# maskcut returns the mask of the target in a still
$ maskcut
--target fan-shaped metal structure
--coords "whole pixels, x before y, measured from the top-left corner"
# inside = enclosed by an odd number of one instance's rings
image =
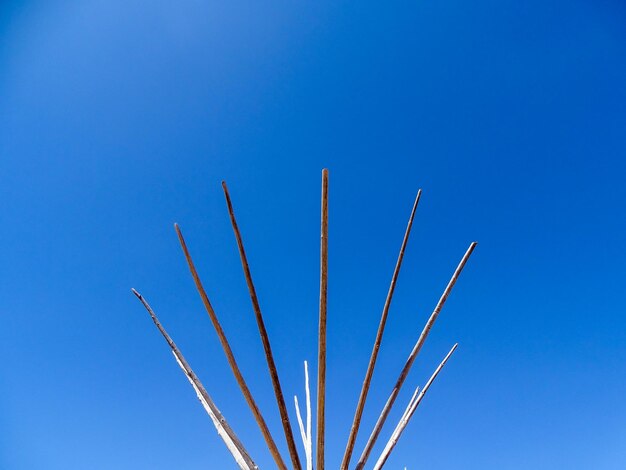
[[[319,313],[316,412],[315,468],[324,470],[325,439],[326,356],[327,293],[328,277],[328,205],[329,173],[325,168],[322,173]],[[302,470],[302,464],[296,446],[293,432],[272,351],[247,259],[242,239],[227,186],[223,181],[222,186],[260,336],[289,454],[292,470]],[[284,470],[288,467],[244,378],[216,313],[203,286],[180,228],[176,223],[175,229],[192,277],[240,389],[256,421],[267,446],[278,468]],[[219,410],[202,384],[160,322],[145,298],[137,290],[131,289],[150,315],[154,323],[165,339],[179,365],[188,379],[222,439],[241,470],[250,470],[258,468],[251,456]],[[356,440],[382,340],[390,306],[416,211],[422,193],[419,189],[412,208],[381,316],[365,376],[358,399],[340,470],[349,470]],[[459,263],[403,366],[362,452],[354,468],[360,470],[364,468],[393,406],[414,362],[429,334],[462,270],[476,246],[476,242],[472,242]],[[422,389],[416,388],[400,419],[375,464],[372,468],[379,470],[383,467],[411,418],[435,379],[458,346],[454,344]],[[308,366],[305,361],[306,427],[303,421],[297,398],[294,398],[299,428],[305,451],[305,470],[313,470],[313,443],[311,427],[311,405],[309,385]]]

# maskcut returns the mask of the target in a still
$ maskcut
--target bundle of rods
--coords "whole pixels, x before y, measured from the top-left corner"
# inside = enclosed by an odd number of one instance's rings
[[[328,270],[328,197],[329,175],[325,168],[322,173],[319,313],[317,373],[316,440],[315,466],[319,470],[324,470],[325,430],[327,300]],[[226,183],[222,181],[222,186],[266,360],[273,389],[293,470],[302,470],[302,464],[297,451],[291,424],[271,347],[230,196]],[[234,376],[253,415],[273,459],[280,470],[287,470],[287,465],[242,374],[226,336],[201,281],[178,223],[174,225],[182,250],[198,292],[215,330]],[[217,407],[143,296],[136,289],[131,289],[150,315],[155,325],[164,337],[181,368],[187,377],[221,437],[241,470],[259,469],[252,458]],[[355,470],[362,470],[366,463],[415,360],[467,261],[477,245],[473,241],[460,261],[409,355],[398,377],[355,466]],[[340,470],[348,470],[351,460],[365,405],[382,340],[390,306],[421,193],[419,189],[412,208],[381,316],[371,354],[359,396]],[[421,390],[418,386],[373,468],[377,470],[383,468],[390,454],[424,396],[435,379],[458,345],[454,345]],[[312,470],[313,465],[308,370],[305,361],[307,416],[307,430],[305,431],[297,401],[295,397],[295,405],[306,456],[305,465],[306,470]]]

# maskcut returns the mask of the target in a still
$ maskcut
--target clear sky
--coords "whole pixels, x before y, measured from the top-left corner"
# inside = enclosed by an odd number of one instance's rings
[[[319,198],[322,167],[330,169],[327,469],[338,467],[395,261],[415,193],[423,189],[357,445],[359,453],[401,367],[457,263],[472,240],[479,243],[412,370],[376,452],[376,456],[416,385],[423,384],[453,343],[460,346],[418,410],[388,464],[393,469],[626,469],[626,310],[625,305],[626,5],[620,0],[313,2],[50,0],[0,3],[0,469],[227,469],[236,467],[165,344],[129,288],[144,294],[260,467],[275,468],[227,365],[184,262],[172,224],[179,223],[235,353],[285,457],[287,452],[219,181],[229,184],[292,418],[294,394],[304,396],[302,360],[308,359],[315,375],[319,261]]]

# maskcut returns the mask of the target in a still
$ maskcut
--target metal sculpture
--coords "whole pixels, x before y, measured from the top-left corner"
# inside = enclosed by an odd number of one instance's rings
[[[328,169],[323,169],[322,175],[320,265],[320,280],[316,422],[316,449],[315,460],[317,470],[324,470],[326,375],[326,345],[328,258],[328,198],[329,178]],[[222,182],[222,186],[260,336],[293,470],[303,470],[296,447],[293,432],[272,351],[233,207],[226,183]],[[288,468],[254,399],[238,366],[233,352],[201,281],[180,228],[174,224],[180,244],[196,287],[215,330],[232,371],[244,397],[255,419],[267,446],[278,468],[284,470]],[[221,437],[241,470],[252,470],[258,468],[185,359],[160,322],[145,298],[132,288],[168,344],[177,362],[187,377]],[[381,344],[390,306],[416,211],[421,195],[420,189],[413,205],[379,323],[372,351],[359,396],[340,470],[348,470]],[[399,376],[356,464],[355,470],[362,470],[366,463],[412,366],[460,274],[476,245],[472,242],[457,267],[400,372]],[[430,387],[459,344],[455,344],[439,365],[422,389],[417,387],[399,421],[374,466],[374,470],[382,469],[404,430]],[[303,421],[297,397],[294,401],[300,433],[305,451],[305,470],[313,470],[313,448],[311,424],[311,404],[308,365],[305,360],[306,427]]]

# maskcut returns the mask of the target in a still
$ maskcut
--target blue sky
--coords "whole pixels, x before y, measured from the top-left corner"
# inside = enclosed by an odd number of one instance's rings
[[[155,328],[129,289],[133,286],[145,295],[261,468],[274,466],[234,380],[186,268],[172,224],[178,221],[244,373],[286,458],[287,452],[219,182],[228,181],[290,410],[294,393],[303,396],[303,359],[315,370],[319,261],[319,203],[321,168],[330,168],[329,311],[327,468],[338,467],[403,232],[417,188],[423,189],[357,445],[359,453],[404,361],[456,265],[471,241],[480,242],[413,368],[377,449],[377,454],[415,386],[424,382],[454,342],[461,344],[414,417],[388,464],[389,468],[470,469],[625,468],[626,459],[626,327],[624,294],[626,173],[626,6],[620,1],[570,1],[306,2],[94,1],[3,2],[0,8],[0,249],[0,467],[10,469],[235,468],[233,462]]]

